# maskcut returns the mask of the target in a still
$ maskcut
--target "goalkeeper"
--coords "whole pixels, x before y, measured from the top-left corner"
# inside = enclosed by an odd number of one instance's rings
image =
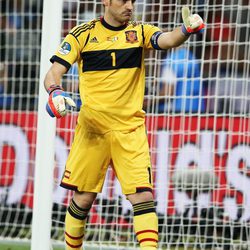
[[[65,235],[66,249],[82,249],[86,220],[97,193],[101,192],[108,166],[113,168],[120,183],[123,192],[132,205],[134,214],[134,228],[141,250],[152,250],[157,249],[158,235],[158,223],[152,190],[153,186],[152,173],[147,138],[145,130],[145,113],[142,109],[144,94],[145,80],[144,53],[146,49],[166,50],[181,45],[194,33],[200,32],[204,27],[202,19],[198,14],[190,15],[188,7],[182,8],[183,25],[170,32],[163,32],[157,27],[131,21],[135,1],[127,0],[102,0],[105,9],[103,17],[77,26],[70,31],[55,54],[51,59],[52,65],[45,77],[45,87],[49,94],[47,109],[50,116],[59,118],[65,116],[67,112],[66,106],[75,106],[74,102],[61,86],[62,77],[74,63],[78,62],[79,82],[79,87],[82,104],[79,114],[73,142],[60,186],[75,191],[66,214],[65,225]]]

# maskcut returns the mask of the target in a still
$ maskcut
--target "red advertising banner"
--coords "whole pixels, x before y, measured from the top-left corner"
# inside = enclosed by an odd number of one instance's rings
[[[248,118],[239,117],[185,116],[173,116],[169,117],[162,116],[154,118],[149,117],[147,121],[153,161],[156,168],[156,185],[159,184],[158,190],[162,189],[163,180],[164,175],[167,185],[166,192],[167,204],[162,206],[167,209],[168,214],[173,214],[184,211],[186,205],[191,204],[190,193],[186,191],[188,183],[181,183],[181,188],[173,186],[173,178],[179,172],[179,179],[185,182],[185,176],[180,177],[183,172],[195,172],[191,170],[197,170],[201,173],[209,173],[214,175],[217,183],[210,189],[202,190],[202,179],[195,187],[198,191],[198,204],[200,207],[213,206],[219,206],[225,209],[232,219],[236,219],[239,208],[244,211],[241,219],[248,220],[250,216],[249,201],[250,203],[250,193],[248,187],[250,183],[250,154],[250,135],[249,131],[250,121]],[[160,205],[164,198],[160,190],[157,197]],[[194,181],[194,178],[190,180]]]
[[[241,117],[185,116],[176,116],[163,116],[147,117],[148,136],[151,152],[154,175],[155,194],[158,212],[171,215],[183,212],[187,206],[196,201],[199,207],[217,206],[223,207],[232,219],[237,218],[239,207],[243,211],[240,220],[250,220],[250,119]],[[0,111],[0,143],[1,147],[0,172],[0,195],[9,204],[20,202],[32,208],[33,182],[33,174],[35,165],[36,133],[37,114],[33,112],[9,111]],[[73,136],[73,131],[76,121],[76,117],[69,116],[58,121],[55,153],[57,163],[54,176],[55,183],[54,192],[54,203],[67,203],[68,192],[58,185],[62,175]],[[102,195],[108,198],[122,195],[119,185],[110,169],[107,176]],[[122,203],[124,210],[129,209],[125,197]],[[109,187],[111,182],[113,188]]]

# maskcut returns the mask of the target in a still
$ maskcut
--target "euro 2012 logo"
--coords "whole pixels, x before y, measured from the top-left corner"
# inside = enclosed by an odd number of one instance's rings
[[[61,46],[60,50],[59,48],[59,53],[63,55],[65,55],[69,54],[71,50],[71,46],[68,42],[64,42]]]

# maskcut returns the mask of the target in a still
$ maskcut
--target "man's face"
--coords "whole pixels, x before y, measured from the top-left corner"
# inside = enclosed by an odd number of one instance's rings
[[[110,16],[109,17],[122,24],[128,21],[132,18],[133,8],[134,10],[134,4],[135,0],[105,0],[104,3],[106,7],[106,14]]]

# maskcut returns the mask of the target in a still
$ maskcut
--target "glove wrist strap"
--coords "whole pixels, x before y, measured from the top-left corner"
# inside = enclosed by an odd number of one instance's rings
[[[57,90],[61,90],[64,91],[64,90],[61,86],[56,84],[52,84],[52,86],[51,84],[47,91],[49,93],[47,94],[51,94],[53,91]]]
[[[186,36],[190,36],[191,35],[190,31],[189,33],[185,26],[186,25],[182,24],[181,29],[182,33]]]

